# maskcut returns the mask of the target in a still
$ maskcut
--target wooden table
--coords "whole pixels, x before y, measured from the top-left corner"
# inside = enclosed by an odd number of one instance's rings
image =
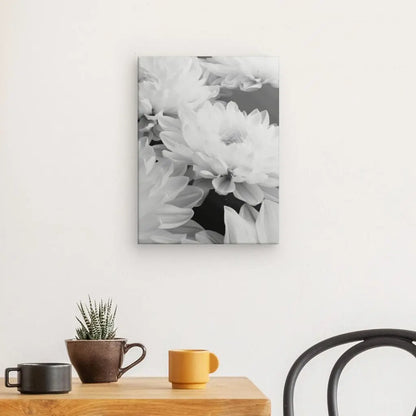
[[[55,395],[22,395],[15,389],[4,387],[4,379],[0,379],[0,416],[136,416],[270,416],[270,400],[251,382],[246,378],[221,377],[211,379],[205,390],[172,390],[170,384],[166,378],[123,378],[118,383],[98,384],[81,384],[78,380],[74,380],[71,393]]]

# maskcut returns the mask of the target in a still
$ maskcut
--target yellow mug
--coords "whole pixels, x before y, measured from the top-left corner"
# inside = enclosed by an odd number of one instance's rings
[[[177,389],[204,389],[209,379],[209,374],[214,372],[218,369],[219,363],[218,358],[212,353],[206,350],[169,350],[169,380],[172,384],[172,388]]]

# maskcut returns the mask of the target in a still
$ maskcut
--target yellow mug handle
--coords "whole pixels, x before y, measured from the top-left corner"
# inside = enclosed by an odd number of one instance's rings
[[[218,369],[219,365],[219,361],[216,355],[212,353],[210,353],[210,359],[209,368],[209,372],[212,373],[216,371]]]

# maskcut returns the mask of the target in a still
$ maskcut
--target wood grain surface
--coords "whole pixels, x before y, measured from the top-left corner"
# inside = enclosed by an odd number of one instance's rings
[[[221,377],[211,379],[205,390],[173,390],[170,384],[166,378],[125,378],[116,383],[100,384],[83,384],[74,379],[71,393],[59,395],[22,395],[17,390],[4,387],[4,379],[0,379],[0,416],[7,416],[182,416],[270,416],[270,402],[252,382],[246,378]]]

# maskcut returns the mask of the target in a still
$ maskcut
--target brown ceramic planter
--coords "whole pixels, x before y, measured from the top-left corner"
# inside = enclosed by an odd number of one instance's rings
[[[118,338],[110,340],[78,340],[74,339],[66,340],[66,344],[69,357],[80,378],[83,383],[100,383],[115,382],[127,371],[139,363],[145,358],[146,352],[146,348],[141,344],[137,343],[127,344],[127,340],[123,338]],[[142,349],[142,354],[136,361],[122,369],[123,359],[125,354],[131,347],[138,347]]]

